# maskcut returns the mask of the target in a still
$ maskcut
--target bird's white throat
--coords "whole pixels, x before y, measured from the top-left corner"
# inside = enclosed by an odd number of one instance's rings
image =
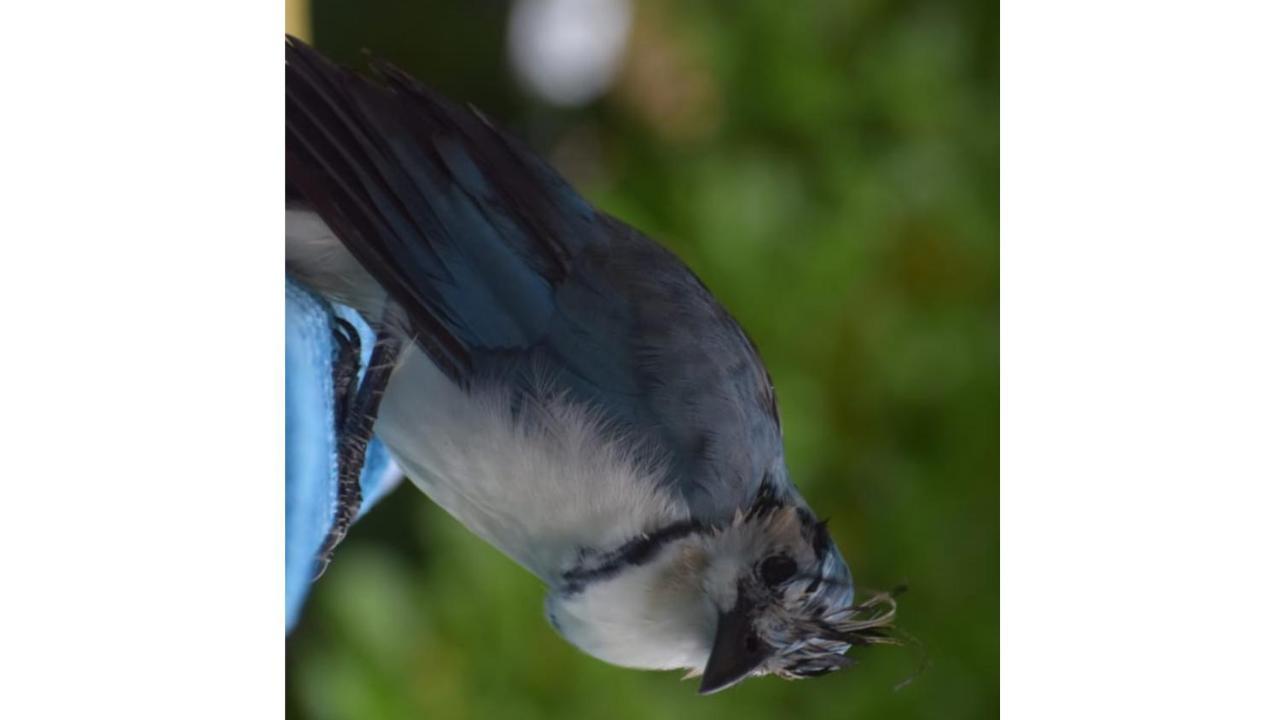
[[[588,654],[615,665],[646,669],[701,669],[707,661],[715,634],[717,611],[705,589],[705,573],[708,557],[695,538],[666,543],[655,556],[640,564],[625,566],[616,573],[583,586],[550,593],[546,602],[547,618],[565,638]]]

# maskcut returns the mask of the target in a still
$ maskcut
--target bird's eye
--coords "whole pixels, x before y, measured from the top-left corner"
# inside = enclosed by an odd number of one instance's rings
[[[776,586],[791,578],[797,571],[796,561],[785,555],[776,555],[768,558],[761,564],[760,574],[763,581],[770,586]]]

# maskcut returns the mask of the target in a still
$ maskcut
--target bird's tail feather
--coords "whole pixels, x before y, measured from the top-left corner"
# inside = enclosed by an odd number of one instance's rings
[[[441,369],[458,381],[467,379],[476,349],[519,350],[537,343],[554,311],[554,285],[566,274],[571,254],[596,231],[594,210],[548,168],[475,113],[452,104],[386,63],[374,63],[378,83],[336,66],[292,37],[286,47],[286,164],[289,183],[403,313],[413,335]],[[324,247],[294,241],[293,253],[311,253]],[[323,262],[310,267],[329,280]]]

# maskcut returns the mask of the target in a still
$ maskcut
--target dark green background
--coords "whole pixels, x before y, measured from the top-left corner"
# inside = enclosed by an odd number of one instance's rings
[[[319,584],[287,646],[289,716],[321,719],[610,717],[857,718],[992,718],[998,716],[998,9],[994,0],[780,2],[776,0],[638,2],[628,59],[618,84],[595,105],[569,112],[537,105],[512,79],[505,54],[506,3],[493,0],[315,0],[312,41],[332,56],[353,64],[368,47],[452,96],[480,107],[553,160],[588,198],[671,247],[696,271],[755,339],[777,385],[792,477],[829,525],[862,588],[911,584],[900,604],[900,625],[920,640],[931,664],[910,686],[893,689],[920,664],[917,649],[859,649],[855,669],[800,683],[764,677],[706,699],[676,674],[616,669],[585,656],[557,637],[543,619],[540,583],[459,526],[406,483],[357,525]]]

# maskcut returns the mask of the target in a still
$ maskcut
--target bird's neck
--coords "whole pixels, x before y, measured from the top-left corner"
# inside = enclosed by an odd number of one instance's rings
[[[608,549],[586,548],[580,550],[574,564],[559,574],[555,588],[559,592],[576,593],[595,583],[607,581],[632,568],[644,565],[658,558],[668,546],[700,533],[706,532],[707,528],[703,523],[691,519],[675,521],[646,533],[631,538],[617,546]]]

